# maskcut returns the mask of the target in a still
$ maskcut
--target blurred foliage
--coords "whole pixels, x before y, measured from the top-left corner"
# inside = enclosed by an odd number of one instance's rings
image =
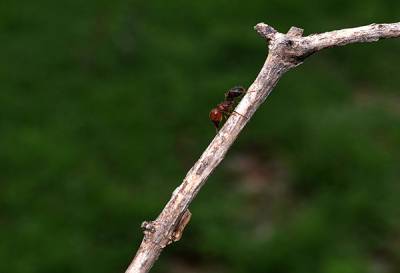
[[[266,56],[265,44],[251,28],[261,20],[285,32],[292,24],[304,28],[307,34],[373,23],[398,21],[400,2],[389,0],[324,1],[317,3],[302,1],[160,1],[95,1],[22,1],[2,0],[0,6],[0,272],[15,273],[78,272],[123,272],[133,256],[142,237],[139,227],[142,221],[155,218],[185,174],[215,134],[207,112],[221,100],[229,87],[239,84],[247,86],[253,81]],[[317,54],[283,77],[270,97],[246,128],[221,165],[211,177],[191,207],[193,218],[182,240],[163,253],[152,272],[265,272],[284,273],[321,272],[325,273],[400,272],[400,167],[400,100],[399,87],[400,39],[331,49]]]

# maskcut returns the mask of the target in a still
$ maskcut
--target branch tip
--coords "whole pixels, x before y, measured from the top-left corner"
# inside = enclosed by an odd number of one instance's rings
[[[260,36],[268,40],[270,40],[274,37],[277,32],[274,28],[264,23],[259,23],[253,28],[257,31]]]

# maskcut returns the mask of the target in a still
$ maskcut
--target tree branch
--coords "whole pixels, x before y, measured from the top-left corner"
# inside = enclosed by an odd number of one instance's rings
[[[257,109],[263,103],[282,75],[290,69],[299,65],[309,56],[316,52],[325,48],[340,46],[352,43],[379,41],[379,39],[400,37],[400,23],[386,24],[373,24],[365,26],[334,31],[302,37],[303,30],[294,26],[286,34],[280,33],[270,26],[263,23],[255,25],[256,31],[269,43],[269,54],[259,74],[235,110],[238,113],[233,113],[192,168],[188,172],[182,183],[173,193],[171,198],[155,221],[143,222],[144,237],[138,251],[126,273],[143,273],[148,272],[157,259],[161,252],[167,245],[180,239],[184,228],[190,220],[190,214],[188,207],[209,176],[222,160],[238,135]]]

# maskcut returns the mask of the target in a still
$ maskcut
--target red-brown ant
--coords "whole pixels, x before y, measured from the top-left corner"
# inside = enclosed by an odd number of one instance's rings
[[[232,88],[226,93],[225,94],[225,100],[219,104],[214,108],[211,110],[209,115],[210,119],[213,123],[217,131],[219,130],[220,126],[220,124],[225,117],[225,120],[228,116],[229,117],[233,112],[238,113],[234,111],[234,110],[239,98],[241,98],[246,92],[246,91],[243,87],[239,86],[236,86]]]

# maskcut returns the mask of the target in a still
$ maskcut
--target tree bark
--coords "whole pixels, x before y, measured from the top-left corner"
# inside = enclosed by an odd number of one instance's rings
[[[303,30],[293,26],[286,34],[280,33],[267,24],[260,23],[255,26],[255,30],[268,42],[269,54],[259,74],[235,110],[192,168],[188,172],[181,185],[176,188],[168,202],[156,220],[143,223],[144,237],[137,253],[125,273],[144,273],[149,271],[165,247],[171,243],[179,240],[185,227],[189,221],[191,216],[188,207],[204,184],[208,177],[223,159],[226,153],[241,131],[257,109],[266,99],[282,75],[289,70],[299,65],[309,56],[325,48],[335,47],[353,43],[370,42],[378,41],[380,39],[400,37],[400,22],[389,24],[373,24],[365,26],[334,31],[302,37]]]

